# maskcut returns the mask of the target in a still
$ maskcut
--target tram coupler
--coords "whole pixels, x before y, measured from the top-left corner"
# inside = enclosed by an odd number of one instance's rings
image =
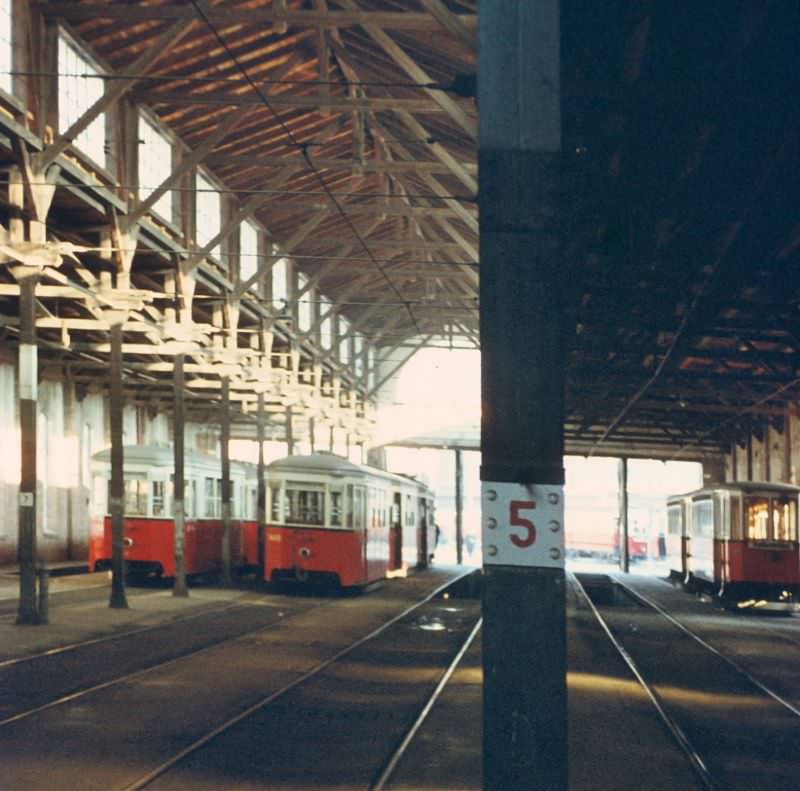
[[[38,579],[38,604],[37,623],[41,625],[45,625],[49,624],[49,588],[50,572],[46,565],[37,568],[36,572]]]

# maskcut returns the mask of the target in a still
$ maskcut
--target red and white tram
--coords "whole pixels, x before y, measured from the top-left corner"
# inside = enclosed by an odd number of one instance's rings
[[[786,601],[795,597],[800,590],[800,551],[798,547],[798,487],[786,484],[751,482],[723,483],[667,499],[668,522],[667,549],[671,565],[671,576],[689,586],[710,589],[719,595],[734,598],[763,598]]]
[[[175,571],[173,490],[174,460],[172,447],[127,445],[124,449],[124,555],[128,572],[134,574],[174,577]],[[187,575],[214,573],[222,568],[221,463],[219,458],[186,452],[184,461],[185,475],[185,558]],[[258,562],[258,541],[256,515],[257,481],[253,465],[231,462],[231,558],[233,568],[256,567]],[[92,571],[111,568],[111,519],[109,515],[110,450],[104,450],[93,456],[93,490],[89,548],[89,564]]]
[[[411,567],[425,567],[435,546],[435,527],[433,517],[433,495],[426,486],[410,478],[352,462],[330,453],[315,453],[308,455],[287,457],[267,465],[268,513],[264,575],[267,581],[327,581],[346,587],[362,586],[385,577],[403,573]]]

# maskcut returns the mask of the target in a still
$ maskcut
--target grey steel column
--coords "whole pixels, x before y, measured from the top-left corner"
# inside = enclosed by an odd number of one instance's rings
[[[185,556],[185,503],[184,458],[184,354],[176,354],[174,361],[174,407],[173,411],[174,473],[173,499],[174,523],[175,578],[173,588],[173,596],[188,597]]]
[[[222,377],[221,436],[220,435],[222,478],[221,486],[222,548],[222,584],[229,587],[232,583],[231,560],[231,492],[229,447],[230,443],[230,391],[229,376]]]
[[[461,565],[463,562],[463,451],[456,448],[455,452],[455,532],[457,564]]]
[[[482,481],[484,584],[483,666],[484,670],[483,788],[487,791],[567,790],[567,725],[563,487],[564,359],[560,293],[565,275],[560,258],[559,213],[561,140],[560,105],[559,1],[555,0],[510,0],[482,4],[479,34],[480,178],[480,296],[482,355]]]
[[[21,442],[21,471],[18,516],[18,557],[20,572],[19,601],[16,623],[22,625],[33,625],[38,623],[37,595],[36,589],[37,517],[36,491],[37,477],[37,410],[38,364],[35,318],[35,289],[39,274],[38,269],[18,267],[14,272],[20,287],[20,300],[19,387]]]
[[[264,444],[266,437],[265,401],[264,392],[259,392],[257,400],[257,435],[258,447],[257,480],[258,559],[259,573],[263,575],[265,567],[266,555],[266,472],[264,460]]]
[[[618,532],[619,540],[619,566],[622,571],[628,574],[630,565],[629,550],[628,487],[628,469],[627,458],[620,458],[618,462],[618,487],[619,509],[619,528]]]
[[[110,409],[111,455],[110,507],[112,531],[112,579],[109,606],[113,608],[128,608],[125,586],[124,534],[124,471],[123,426],[122,357],[122,319],[112,315],[109,320],[111,324],[110,335],[111,345],[110,364]]]
[[[309,442],[310,452],[313,453],[315,452],[315,440],[316,428],[315,419],[313,416],[309,418],[308,426],[309,438]]]

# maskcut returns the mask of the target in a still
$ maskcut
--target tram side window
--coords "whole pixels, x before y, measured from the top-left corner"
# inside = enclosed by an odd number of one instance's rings
[[[331,501],[330,506],[330,522],[332,526],[340,527],[343,523],[343,497],[344,495],[342,490],[331,489],[330,494]]]
[[[746,498],[745,513],[745,527],[746,533],[745,538],[748,540],[765,540],[768,538],[769,504],[767,498],[750,497]]]
[[[794,499],[774,497],[772,501],[773,531],[773,538],[778,541],[797,541],[798,536],[797,531],[797,504]]]
[[[220,514],[221,490],[221,479],[206,477],[204,490],[205,494],[205,517],[218,517]]]
[[[285,491],[286,513],[288,522],[298,524],[313,525],[324,525],[324,492],[320,490],[315,490],[287,487]]]
[[[692,520],[693,528],[692,532],[695,537],[710,538],[713,536],[713,505],[711,500],[700,500],[692,504]]]
[[[353,527],[357,530],[363,530],[364,526],[364,511],[366,499],[365,494],[365,488],[362,486],[354,486],[353,491],[352,505],[353,511]]]
[[[272,484],[269,488],[270,510],[270,520],[274,522],[282,522],[283,520],[280,507],[280,485],[276,484]]]
[[[152,481],[152,516],[167,516],[166,488],[166,481]]]
[[[124,482],[124,514],[132,516],[147,516],[147,506],[148,484],[147,480],[130,480],[126,479]],[[112,500],[109,480],[109,504]]]
[[[681,505],[673,505],[668,507],[667,514],[668,534],[675,536],[680,536],[682,527],[681,524]]]

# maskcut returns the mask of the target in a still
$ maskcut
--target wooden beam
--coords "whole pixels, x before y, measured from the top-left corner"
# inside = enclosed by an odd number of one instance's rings
[[[477,52],[477,39],[475,27],[467,25],[461,16],[453,12],[440,0],[420,0],[421,5],[450,33],[456,37],[473,52]]]
[[[324,102],[316,95],[292,95],[283,93],[269,96],[269,104],[274,108],[305,109],[315,111],[322,110],[380,112],[395,111],[399,109],[410,112],[440,114],[444,111],[437,103],[427,99],[410,99],[389,97],[343,96],[332,96]],[[260,96],[253,94],[241,94],[230,91],[211,91],[195,94],[184,92],[162,91],[134,91],[135,97],[152,105],[191,106],[219,105],[226,106],[253,106],[264,107],[264,101]]]
[[[375,42],[379,44],[394,62],[402,68],[411,79],[420,84],[425,84],[429,85],[435,82],[403,49],[380,28],[373,24],[367,23],[361,26]],[[427,88],[423,89],[443,111],[473,140],[477,140],[477,122],[476,118],[467,114],[458,102],[451,98],[445,91]],[[348,10],[355,11],[360,10],[355,0],[338,0]]]
[[[365,24],[371,24],[381,28],[428,32],[437,32],[439,24],[430,14],[410,11],[328,11],[291,9],[283,12],[276,7],[246,9],[233,7],[207,6],[204,12],[210,21],[223,24],[246,24],[260,26],[278,21],[292,27],[332,28],[361,26]],[[45,16],[66,19],[73,22],[102,19],[127,21],[177,19],[196,19],[196,13],[191,5],[182,4],[148,5],[119,5],[107,2],[94,3],[56,2],[39,2],[34,4]],[[456,15],[460,23],[467,29],[475,30],[477,26],[477,16],[473,14]]]
[[[366,159],[361,164],[350,158],[327,158],[308,156],[314,167],[323,170],[345,170],[350,171],[357,169],[365,173],[429,173],[441,175],[452,174],[452,167],[437,161],[422,161],[410,159],[402,160],[388,160]],[[308,170],[309,166],[305,157],[294,155],[283,157],[254,154],[252,155],[217,155],[209,157],[206,161],[209,167],[214,168],[237,166],[242,167],[290,167],[296,170]],[[463,173],[467,174],[469,182],[476,192],[478,182],[468,174],[478,172],[475,163],[456,163]]]
[[[137,76],[112,82],[101,97],[93,104],[64,132],[58,136],[54,142],[41,153],[34,156],[36,169],[42,172],[70,146],[76,137],[107,109],[117,101],[139,81],[144,78],[153,65],[185,36],[193,25],[194,21],[180,20],[163,33],[144,54],[131,65],[130,71]]]

